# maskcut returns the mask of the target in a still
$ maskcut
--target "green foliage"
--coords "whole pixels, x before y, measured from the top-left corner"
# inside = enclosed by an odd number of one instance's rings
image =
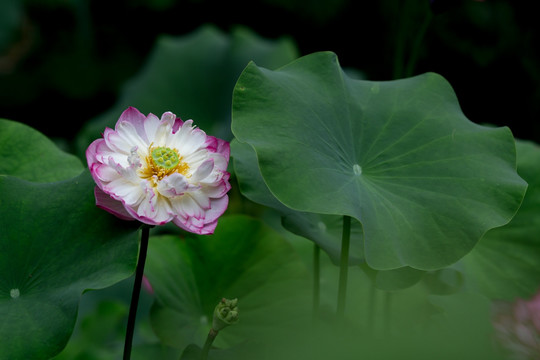
[[[447,82],[435,73],[389,82],[374,82],[349,79],[341,69],[333,53],[316,53],[302,58],[276,71],[270,71],[251,63],[240,76],[234,91],[232,130],[238,140],[250,144],[255,151],[262,176],[271,193],[282,203],[295,210],[317,213],[352,216],[362,223],[364,233],[365,259],[370,266],[379,269],[390,269],[406,266],[422,269],[438,269],[449,265],[467,254],[487,230],[507,223],[520,205],[526,186],[515,170],[515,147],[513,138],[508,128],[495,129],[479,126],[469,121],[460,110],[455,95]]]
[[[112,360],[120,357],[121,353],[119,345],[123,344],[124,323],[124,319],[127,315],[128,311],[126,304],[118,301],[108,300],[101,301],[92,312],[80,321],[80,330],[77,335],[72,336],[67,346],[58,356],[54,357],[55,360],[67,360],[83,358],[87,359]]]
[[[26,180],[36,182],[50,182],[69,179],[78,175],[82,172],[84,168],[80,160],[76,157],[62,151],[48,138],[42,134],[21,123],[0,119],[0,169],[0,175],[11,175]]]
[[[230,212],[250,212],[246,198],[260,205],[260,218],[235,214],[221,218],[214,236],[186,235],[170,224],[152,230],[146,274],[155,292],[145,301],[155,300],[148,320],[139,318],[133,359],[197,360],[211,324],[213,308],[222,297],[239,298],[240,321],[220,332],[209,355],[209,360],[246,359],[450,359],[499,359],[493,344],[489,300],[531,296],[540,282],[539,262],[540,150],[534,143],[517,142],[517,174],[514,141],[508,129],[477,126],[465,117],[449,84],[440,75],[430,74],[389,82],[354,80],[343,71],[333,53],[318,53],[293,61],[299,55],[291,39],[266,40],[243,28],[236,28],[229,36],[212,26],[204,26],[192,33],[181,37],[161,36],[145,66],[124,88],[115,106],[85,126],[78,139],[78,156],[129,105],[159,115],[168,109],[184,119],[192,118],[208,134],[232,140],[233,175],[242,193],[232,190]],[[0,340],[0,359],[47,359],[59,353],[71,337],[82,292],[111,286],[132,274],[137,257],[136,223],[122,222],[94,206],[93,181],[78,157],[62,152],[47,137],[20,123],[0,119]],[[120,355],[127,304],[110,299],[105,291],[96,291],[99,302],[82,316],[77,333],[57,359],[114,359]],[[50,54],[41,66],[58,89],[80,98],[94,94],[105,73],[90,55],[94,50],[83,41],[77,48]],[[343,323],[335,323],[335,312],[343,214],[353,216],[347,304]],[[21,1],[10,1],[0,4],[0,51],[10,46],[21,20]],[[320,283],[320,308],[314,317],[310,274],[312,249],[303,237],[322,247]],[[324,22],[345,2],[310,2],[304,14]],[[142,1],[138,3],[155,10],[174,7],[172,0]],[[271,2],[297,12],[304,3],[277,0]],[[90,22],[85,2],[74,1],[82,18]],[[79,27],[81,39],[91,40],[90,27]],[[489,63],[494,55],[477,50]],[[529,185],[518,213],[525,187],[522,177]],[[73,69],[88,70],[74,78]]]
[[[397,269],[385,271],[381,271],[377,272],[375,279],[375,285],[380,289],[390,291],[400,290],[411,286],[415,284],[422,279],[426,272],[408,267],[403,267]]]
[[[151,316],[154,330],[164,344],[182,349],[192,342],[202,346],[210,329],[214,307],[221,298],[239,298],[239,323],[221,331],[214,344],[218,347],[229,347],[247,340],[263,341],[277,333],[293,333],[309,320],[311,300],[306,269],[290,246],[281,236],[257,219],[241,216],[222,217],[214,235],[187,237],[183,240],[175,236],[156,236],[151,238],[148,255],[146,274],[156,294],[156,300]]]
[[[251,200],[277,210],[283,216],[283,224],[289,231],[313,241],[327,253],[335,264],[339,264],[341,244],[342,218],[338,216],[301,212],[290,209],[284,205],[270,192],[263,179],[258,166],[256,155],[252,148],[247,144],[238,142],[235,138],[231,144],[235,176],[236,174],[242,194]],[[351,248],[349,258],[349,265],[356,265],[364,262],[363,247],[363,238],[361,225],[354,219],[351,225]]]
[[[518,172],[529,184],[524,200],[518,212],[509,224],[489,231],[481,240],[477,246],[455,268],[462,269],[471,288],[481,292],[490,298],[511,300],[517,297],[528,298],[536,292],[540,283],[540,254],[538,250],[540,246],[540,218],[539,214],[540,204],[540,147],[532,142],[517,141],[517,148]]]
[[[141,70],[125,87],[117,103],[107,112],[87,124],[78,138],[78,150],[82,154],[91,141],[98,137],[105,127],[113,127],[120,113],[129,106],[134,106],[145,114],[151,112],[159,116],[166,111],[171,111],[184,120],[193,119],[195,124],[209,134],[226,139],[231,139],[230,124],[231,98],[234,85],[239,75],[248,62],[254,60],[270,68],[274,68],[284,65],[297,57],[297,51],[291,40],[285,39],[271,41],[260,38],[247,29],[238,28],[229,36],[210,26],[204,26],[192,33],[181,37],[161,36],[145,66]]]
[[[64,347],[70,336],[76,319],[79,299],[83,290],[107,287],[129,276],[134,269],[137,253],[137,240],[134,227],[122,223],[96,207],[93,193],[94,183],[88,172],[84,170],[79,160],[56,149],[51,142],[31,128],[3,120],[0,124],[3,140],[0,144],[0,153],[3,159],[2,172],[0,176],[0,229],[0,319],[2,317],[0,358],[21,359],[25,358],[46,359],[57,353]],[[78,175],[69,179],[74,172]]]

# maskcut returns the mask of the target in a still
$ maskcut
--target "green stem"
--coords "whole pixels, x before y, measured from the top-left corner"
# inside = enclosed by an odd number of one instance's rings
[[[428,8],[426,15],[422,24],[416,36],[407,65],[405,71],[405,77],[409,77],[413,75],[420,51],[421,45],[426,33],[432,18],[432,13]]]
[[[384,312],[385,312],[384,317],[384,336],[388,336],[390,335],[392,318],[391,317],[392,298],[393,296],[391,292],[387,291],[385,295]]]
[[[320,297],[320,247],[314,242],[313,263],[313,320],[317,319],[319,315]]]
[[[211,347],[213,342],[217,336],[219,331],[213,330],[215,329],[210,329],[210,330],[203,348],[201,355],[201,360],[207,360],[209,351]]]
[[[340,270],[339,279],[338,298],[337,307],[337,315],[339,321],[344,319],[345,306],[347,288],[348,268],[349,248],[350,240],[351,216],[344,216],[343,220],[342,244],[341,247]]]
[[[393,78],[398,79],[402,77],[403,73],[406,43],[406,33],[408,29],[410,23],[408,13],[408,0],[403,0],[399,2],[398,13],[397,25],[395,29],[396,33],[395,41],[396,45],[393,56],[394,61],[393,66]]]
[[[394,60],[393,79],[412,76],[419,56],[422,43],[432,18],[432,13],[427,2],[419,3],[418,1],[406,0],[402,0],[399,7],[396,31],[397,33],[395,41],[396,43],[394,54]],[[408,39],[407,34],[411,34],[414,30],[418,21],[414,21],[417,15],[419,10],[425,12],[424,19],[418,30],[412,39],[412,43],[410,48],[408,61],[405,60],[406,56],[406,51]],[[422,5],[422,9],[417,7]]]
[[[368,329],[367,329],[369,333],[374,333],[375,323],[375,322],[376,304],[375,298],[376,294],[376,288],[373,280],[370,285],[369,294],[369,303],[368,307],[369,311],[368,316]]]
[[[123,360],[129,360],[131,356],[131,351],[136,317],[141,287],[144,271],[149,239],[149,226],[143,225],[142,230],[138,261],[136,271],[129,312],[125,343]]]

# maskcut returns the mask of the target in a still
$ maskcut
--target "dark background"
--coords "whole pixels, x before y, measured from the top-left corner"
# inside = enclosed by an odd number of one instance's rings
[[[27,123],[52,138],[73,139],[84,122],[105,111],[114,104],[124,82],[136,73],[149,54],[159,34],[181,35],[189,33],[203,24],[211,23],[226,31],[237,25],[247,26],[260,35],[271,39],[287,36],[295,40],[301,55],[329,49],[337,54],[342,66],[360,69],[367,80],[389,80],[431,71],[441,74],[452,84],[466,116],[474,122],[509,126],[516,137],[540,142],[540,40],[538,17],[532,1],[472,0],[392,0],[370,1],[346,0],[263,0],[241,1],[199,0],[184,1],[166,0],[39,0],[0,0],[0,117]]]

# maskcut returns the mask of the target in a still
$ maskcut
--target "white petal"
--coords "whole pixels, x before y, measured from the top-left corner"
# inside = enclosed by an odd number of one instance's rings
[[[139,205],[137,209],[137,214],[142,217],[150,219],[159,224],[163,224],[172,220],[173,219],[172,210],[166,198],[161,197],[154,193],[153,188],[148,188],[144,199]]]
[[[191,169],[196,169],[205,161],[209,159],[209,152],[205,149],[200,149],[190,154],[187,154],[181,153],[183,157],[183,161],[184,161],[189,165]]]
[[[152,114],[149,114],[144,122],[144,129],[147,135],[149,143],[153,143],[157,129],[160,123],[160,121],[158,117]]]
[[[212,198],[219,198],[225,195],[230,189],[230,184],[226,181],[222,181],[209,185],[201,184],[201,192],[203,192],[207,197]]]
[[[214,168],[222,171],[226,171],[228,166],[228,162],[223,155],[222,155],[218,153],[209,153],[209,155],[208,156],[213,159],[214,159]]]
[[[95,163],[91,168],[92,173],[101,181],[104,182],[110,182],[116,179],[121,176],[115,169],[110,167],[110,166],[103,164]]]
[[[118,141],[117,147],[120,148],[120,144],[122,146],[121,150],[124,152],[127,151],[128,155],[133,147],[143,148],[149,146],[139,135],[134,125],[129,122],[124,121],[117,124],[116,128],[116,132],[119,136],[109,140],[113,142],[113,140]]]
[[[155,211],[156,195],[151,193],[146,193],[144,198],[139,205],[136,210],[138,215],[152,219]]]
[[[123,177],[119,177],[119,178],[111,182],[104,186],[104,191],[111,195],[114,199],[123,201],[125,203],[130,206],[136,205],[143,199],[145,195],[144,190],[140,183],[135,183],[128,181]]]
[[[163,112],[161,119],[162,122],[166,122],[170,124],[172,128],[176,120],[176,115],[169,111],[164,113]]]
[[[167,198],[161,196],[157,196],[155,207],[155,215],[154,220],[159,223],[163,224],[171,221],[174,217],[172,208]]]
[[[198,203],[194,199],[189,196],[189,194],[186,194],[183,196],[171,199],[171,204],[175,212],[183,217],[183,218],[192,217],[199,219],[204,218],[204,211]]]
[[[98,147],[96,154],[96,160],[104,164],[108,164],[110,159],[112,158],[116,164],[120,164],[123,166],[129,166],[127,159],[128,159],[128,153],[118,152],[110,149],[106,143],[104,143]]]
[[[188,156],[194,152],[204,147],[206,140],[206,134],[201,130],[192,126],[193,120],[187,120],[182,126],[175,134],[171,136],[169,146],[177,149],[182,156],[184,157]]]
[[[130,165],[126,166],[122,166],[122,164],[116,163],[114,157],[113,159],[112,157],[108,159],[107,165],[114,169],[124,178],[128,181],[130,181],[134,183],[138,183],[141,179],[138,176],[136,170],[138,169],[134,166]]]
[[[193,174],[190,180],[191,180],[192,183],[197,183],[207,178],[212,172],[214,168],[214,161],[213,159],[209,159],[205,161],[196,169],[196,170]]]
[[[139,149],[136,146],[131,149],[130,154],[128,157],[128,162],[131,166],[129,167],[137,168],[141,167],[141,159],[137,151]]]
[[[157,188],[158,192],[162,195],[166,197],[174,197],[179,196],[183,194],[190,189],[190,184],[187,178],[181,174],[177,173],[174,173],[165,177],[158,183]]]
[[[211,201],[208,194],[203,190],[205,189],[198,189],[198,190],[190,192],[189,191],[189,196],[191,196],[197,203],[202,209],[207,210],[209,209],[211,205]]]
[[[160,121],[158,125],[154,134],[153,140],[154,146],[168,146],[169,139],[172,135],[172,130],[173,124],[172,124],[168,121]]]

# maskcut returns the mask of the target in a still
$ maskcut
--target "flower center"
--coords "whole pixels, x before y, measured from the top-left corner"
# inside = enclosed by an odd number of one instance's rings
[[[161,181],[164,177],[176,172],[189,177],[187,174],[189,169],[188,163],[182,162],[182,157],[178,154],[177,150],[166,147],[159,147],[153,148],[152,146],[149,150],[149,154],[146,159],[146,166],[139,170],[139,176],[145,179],[150,179],[153,186],[157,186],[157,181]]]
[[[151,152],[151,156],[156,166],[163,168],[168,170],[173,169],[179,164],[179,157],[176,151],[167,147],[158,147]]]

